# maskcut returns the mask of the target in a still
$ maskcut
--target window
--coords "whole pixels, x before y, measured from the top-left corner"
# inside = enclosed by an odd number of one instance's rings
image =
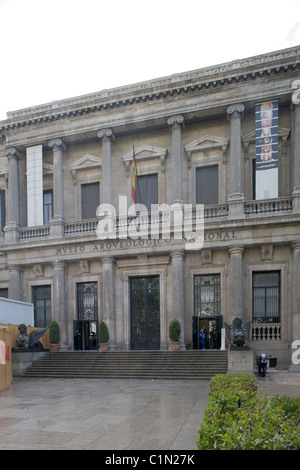
[[[268,272],[257,272],[253,273],[253,323],[280,323],[280,271],[270,271]]]
[[[194,315],[203,317],[204,316],[217,316],[221,314],[221,300],[220,281],[220,277],[219,273],[214,275],[194,275]]]
[[[47,225],[52,218],[53,216],[53,191],[51,190],[45,190],[43,193],[43,223]]]
[[[85,184],[81,185],[81,201],[82,219],[92,219],[96,218],[97,209],[100,203],[100,187],[99,183],[92,183],[90,184]]]
[[[51,305],[51,286],[47,285],[45,286],[41,286],[33,287],[33,292],[34,314],[34,318],[35,326],[42,328],[49,326],[52,318]]]
[[[204,204],[209,205],[218,204],[218,165],[210,165],[196,168],[196,204]]]
[[[136,193],[136,202],[142,204],[146,206],[148,211],[151,212],[151,204],[158,204],[158,174],[150,174],[146,175],[138,176],[138,185]]]
[[[0,189],[0,233],[2,233],[5,225],[5,191],[4,189]]]

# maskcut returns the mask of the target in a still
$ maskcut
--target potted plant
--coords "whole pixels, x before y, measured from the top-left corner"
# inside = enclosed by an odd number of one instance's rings
[[[174,318],[170,323],[169,328],[169,336],[171,341],[172,349],[173,351],[177,351],[180,350],[181,341],[180,340],[181,329],[181,325],[178,319]]]
[[[60,331],[59,324],[54,320],[53,320],[50,325],[49,330],[50,350],[50,351],[55,352],[59,351],[58,350],[60,339]]]
[[[100,324],[98,331],[98,338],[100,346],[100,351],[104,352],[108,350],[108,346],[109,334],[108,328],[105,322],[102,321]]]

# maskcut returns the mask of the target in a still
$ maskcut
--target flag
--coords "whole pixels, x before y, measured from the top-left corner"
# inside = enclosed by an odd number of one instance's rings
[[[136,203],[136,199],[137,181],[137,169],[136,164],[134,146],[133,149],[133,159],[131,173],[131,193],[134,203]]]

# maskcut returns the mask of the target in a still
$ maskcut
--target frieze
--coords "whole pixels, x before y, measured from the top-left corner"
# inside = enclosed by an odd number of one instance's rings
[[[123,240],[107,240],[95,243],[87,244],[70,245],[56,248],[55,254],[63,256],[84,254],[91,253],[100,253],[104,251],[137,249],[151,247],[167,247],[176,244],[176,247],[180,241],[172,239],[152,239],[138,239],[134,240],[129,239]],[[204,233],[204,242],[213,242],[233,240],[238,238],[235,231],[212,231]],[[181,242],[185,243],[185,239]]]

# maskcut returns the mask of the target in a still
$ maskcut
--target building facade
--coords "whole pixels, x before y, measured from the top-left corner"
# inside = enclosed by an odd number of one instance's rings
[[[239,315],[245,324],[250,324],[250,347],[256,352],[267,352],[277,359],[278,368],[291,365],[292,343],[300,338],[300,100],[300,47],[288,49],[150,81],[7,113],[7,119],[0,124],[0,296],[35,303],[35,326],[47,326],[53,318],[60,323],[62,348],[80,349],[97,349],[96,330],[103,319],[109,327],[111,349],[169,349],[168,326],[173,317],[179,318],[182,328],[182,348],[199,348],[198,331],[203,326],[207,329],[207,348],[220,348],[221,328]],[[137,201],[142,204],[138,213],[132,210],[132,188],[133,154],[138,174]],[[175,216],[178,213],[191,223],[190,232],[203,235],[190,244]],[[198,206],[203,212],[202,229],[194,229]]]

